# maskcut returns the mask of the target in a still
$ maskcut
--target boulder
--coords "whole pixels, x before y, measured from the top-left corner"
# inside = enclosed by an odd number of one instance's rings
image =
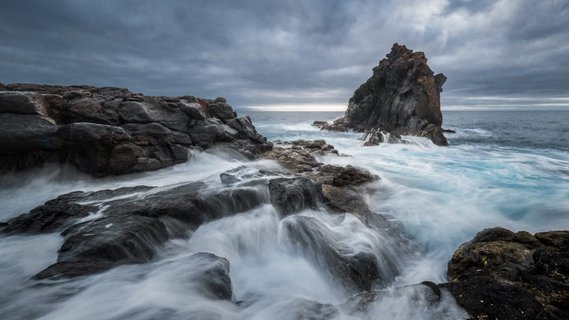
[[[435,283],[425,281],[419,284],[411,285],[395,288],[388,290],[377,290],[359,293],[350,298],[347,302],[338,307],[347,314],[358,319],[374,319],[379,316],[391,319],[463,319],[467,316],[465,312],[456,307],[453,300],[446,291],[439,289]]]
[[[190,286],[192,287],[204,297],[215,300],[231,300],[233,294],[231,278],[229,274],[230,270],[230,264],[228,260],[217,256],[211,253],[200,252],[190,256],[188,262],[195,271],[190,276],[188,279],[184,279],[184,281],[188,281]]]
[[[130,141],[132,138],[123,128],[115,126],[105,125],[83,122],[79,123],[74,123],[60,127],[58,131],[58,136],[65,141],[66,145],[73,146],[88,144],[95,144],[113,146],[126,141]]]
[[[204,111],[203,112],[203,108],[199,103],[193,102],[189,102],[185,99],[181,99],[179,105],[178,104],[179,109],[183,112],[191,119],[196,121],[202,121],[206,119],[208,117]]]
[[[119,113],[121,121],[128,123],[146,123],[157,122],[173,130],[182,131],[187,131],[187,126],[188,118],[185,113],[178,109],[159,106],[154,103],[134,101],[125,101],[119,105]]]
[[[0,91],[0,113],[30,114],[48,117],[48,114],[46,102],[43,96],[35,92],[22,92]]]
[[[381,280],[382,275],[377,261],[375,255],[369,252],[346,253],[335,245],[338,243],[334,240],[328,227],[315,217],[299,215],[295,215],[287,218],[283,221],[286,232],[292,243],[310,260],[327,270],[332,279],[339,282],[349,290],[354,291],[370,290],[374,282]]]
[[[57,116],[62,124],[68,124],[76,122],[87,122],[99,124],[114,125],[119,125],[119,114],[116,106],[105,104],[105,99],[93,97],[82,97],[67,100],[64,105],[58,109]]]
[[[264,158],[278,161],[283,167],[295,173],[309,173],[324,165],[318,159],[317,157],[328,155],[338,156],[338,152],[332,145],[327,144],[325,140],[297,140],[292,142],[282,143],[283,142],[277,143],[277,147],[276,147],[262,155]]]
[[[395,43],[391,51],[373,70],[373,75],[355,91],[349,102],[348,108],[343,118],[338,119],[331,124],[322,124],[323,129],[344,131],[346,129],[351,129],[356,131],[379,130],[390,132],[396,132],[403,135],[411,135],[424,136],[429,138],[438,145],[446,145],[447,141],[442,132],[441,126],[443,119],[440,107],[440,93],[446,78],[442,73],[435,75],[427,64],[427,59],[423,52],[414,52],[402,45]]]
[[[207,107],[207,113],[212,117],[213,117],[224,120],[232,119],[236,117],[236,113],[233,111],[232,107],[224,102],[215,102],[217,103],[209,104]]]
[[[139,147],[131,143],[132,137],[123,129],[119,127],[113,126],[90,123],[73,123],[59,128],[57,135],[63,141],[64,149],[60,152],[62,159],[73,164],[82,170],[98,176],[102,176],[111,173],[122,173],[126,172],[137,163],[137,158],[144,156],[144,151]]]
[[[141,146],[150,145],[166,144],[173,143],[176,139],[172,130],[169,129],[163,125],[158,123],[129,123],[122,126],[122,128],[128,132],[132,137],[133,142],[137,145]],[[189,142],[191,143],[191,139]]]
[[[327,164],[319,167],[317,171],[312,173],[308,173],[309,176],[319,183],[326,184],[338,187],[352,186],[356,186],[373,181],[380,180],[379,176],[375,175],[364,169],[349,165],[344,167],[340,166]]]
[[[316,301],[300,298],[294,298],[287,306],[286,315],[291,317],[288,319],[305,320],[322,320],[337,319],[340,315],[338,309],[334,306],[330,304],[326,303],[321,303]]]
[[[343,188],[323,183],[322,188],[324,203],[334,211],[342,213],[347,212],[357,215],[361,215],[366,214],[370,211],[368,206],[361,194],[349,188]]]
[[[3,123],[0,127],[0,154],[14,154],[31,151],[48,151],[57,150],[61,145],[61,141],[55,136],[58,129],[55,123],[48,118],[41,115],[35,114],[0,113],[0,123]]]
[[[307,209],[317,209],[323,198],[322,195],[321,186],[312,182],[311,180],[305,177],[295,177],[291,178],[279,178],[271,179],[268,185],[270,200],[274,207],[284,216],[288,215]]]
[[[525,319],[560,319],[569,317],[569,231],[558,231],[539,233],[533,235],[523,231],[515,233],[503,228],[490,228],[482,231],[475,236],[473,240],[462,245],[457,249],[449,263],[448,275],[451,282],[441,285],[452,293],[460,306],[464,308],[474,318]]]
[[[364,146],[375,146],[381,143],[388,143],[392,144],[401,143],[406,143],[397,132],[388,132],[384,130],[373,130],[366,132],[362,138],[364,142]]]

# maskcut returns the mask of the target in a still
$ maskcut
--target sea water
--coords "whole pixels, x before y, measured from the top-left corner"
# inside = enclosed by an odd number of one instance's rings
[[[406,234],[415,241],[419,249],[413,256],[393,257],[402,272],[384,288],[390,292],[366,314],[355,316],[340,314],[337,319],[432,319],[465,317],[450,297],[435,310],[409,295],[392,289],[426,281],[446,282],[446,265],[455,249],[484,228],[497,226],[534,232],[569,228],[569,112],[445,112],[444,128],[456,130],[455,134],[447,134],[449,147],[440,147],[423,138],[407,137],[411,144],[385,144],[365,148],[359,134],[321,131],[310,124],[315,120],[334,120],[342,113],[280,112],[250,112],[242,109],[239,114],[249,114],[259,132],[271,140],[324,139],[346,156],[327,156],[321,161],[342,165],[351,164],[365,168],[382,177],[365,197],[373,211],[391,216],[402,223]],[[187,238],[172,240],[158,248],[158,257],[152,263],[122,266],[101,274],[67,280],[36,282],[28,279],[55,261],[62,238],[57,234],[0,237],[0,316],[7,319],[295,319],[298,310],[313,302],[338,305],[350,298],[350,293],[324,275],[324,271],[293,248],[283,227],[291,218],[281,220],[272,206],[267,204],[247,212],[203,225]],[[270,169],[278,165],[270,161],[248,162],[233,156],[213,151],[194,154],[188,163],[154,172],[100,179],[94,179],[72,170],[48,167],[38,171],[2,177],[0,192],[0,221],[17,216],[63,193],[79,190],[94,190],[140,185],[167,186],[198,180],[216,185],[221,172],[246,164],[257,168]],[[193,272],[194,265],[187,262],[190,255],[202,251],[211,252],[230,260],[234,297],[240,304],[205,299],[180,279]],[[388,252],[389,241],[375,236],[356,219],[350,217],[338,218],[322,212],[308,210],[300,214],[319,220],[342,246]]]

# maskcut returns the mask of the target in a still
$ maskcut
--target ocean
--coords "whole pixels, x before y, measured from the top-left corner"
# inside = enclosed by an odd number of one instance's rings
[[[402,271],[383,288],[387,290],[424,281],[445,282],[447,262],[460,244],[471,239],[481,229],[497,226],[532,232],[569,228],[569,112],[497,112],[444,112],[444,128],[457,131],[447,135],[449,147],[440,147],[423,138],[408,137],[412,144],[385,144],[365,148],[359,134],[321,131],[310,124],[315,120],[332,120],[341,116],[339,112],[265,112],[241,110],[240,115],[250,115],[257,130],[271,140],[324,139],[346,156],[326,156],[321,160],[326,163],[361,166],[380,176],[366,198],[372,211],[391,216],[402,224],[407,235],[417,243],[418,250],[413,256],[394,258]],[[62,238],[57,234],[0,237],[0,313],[3,319],[163,319],[200,319],[207,315],[212,319],[294,319],[295,311],[311,301],[338,306],[351,297],[344,289],[322,276],[323,271],[294,251],[283,233],[283,223],[269,204],[248,212],[203,225],[188,238],[171,240],[160,249],[158,258],[153,263],[122,266],[101,274],[58,282],[36,283],[28,279],[55,261]],[[0,190],[0,221],[19,215],[63,193],[79,190],[95,190],[144,184],[165,187],[188,181],[200,181],[217,184],[221,172],[246,164],[258,168],[270,168],[276,165],[266,159],[251,163],[214,152],[194,153],[190,162],[154,172],[100,179],[94,179],[70,169],[48,168],[32,172],[3,177],[3,186]],[[191,287],[179,282],[180,277],[193,270],[183,262],[189,255],[201,251],[211,252],[229,259],[235,297],[242,305],[201,299]],[[414,319],[463,318],[465,313],[449,298],[440,311],[431,309],[411,295],[388,295],[365,319]],[[390,250],[382,240],[368,236],[364,227],[349,219],[339,220],[322,213],[310,211],[303,213],[320,219],[346,248],[353,246],[370,247],[380,251]],[[358,319],[341,313],[336,319]]]

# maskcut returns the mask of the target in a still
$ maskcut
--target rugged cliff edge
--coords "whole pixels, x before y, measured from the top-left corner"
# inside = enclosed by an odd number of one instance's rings
[[[249,117],[239,117],[223,97],[212,100],[196,98],[191,96],[167,97],[146,96],[120,88],[81,86],[56,86],[32,84],[0,84],[0,171],[24,168],[49,161],[69,162],[81,170],[99,176],[153,170],[162,168],[187,161],[189,150],[209,148],[215,144],[225,144],[251,158],[273,147],[265,138],[257,133]]]
[[[436,145],[444,145],[448,144],[441,127],[443,119],[440,107],[440,93],[447,78],[442,74],[435,75],[427,64],[427,58],[423,52],[414,52],[404,46],[395,43],[387,57],[380,61],[379,65],[373,68],[373,75],[355,91],[349,101],[349,105],[344,117],[330,124],[320,122],[314,124],[324,129],[344,131],[348,129],[375,134],[388,133],[395,133],[401,135],[413,135],[429,137]]]

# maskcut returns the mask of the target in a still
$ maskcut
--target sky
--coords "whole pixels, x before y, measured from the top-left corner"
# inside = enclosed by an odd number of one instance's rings
[[[207,98],[223,96],[236,108],[250,107],[273,110],[344,110],[355,89],[371,76],[372,70],[396,42],[426,53],[431,69],[448,77],[442,96],[442,110],[569,109],[569,0],[277,0],[225,0],[107,0],[3,0],[0,7],[0,83],[24,82],[56,84],[82,84],[123,87],[149,95],[192,95]]]

